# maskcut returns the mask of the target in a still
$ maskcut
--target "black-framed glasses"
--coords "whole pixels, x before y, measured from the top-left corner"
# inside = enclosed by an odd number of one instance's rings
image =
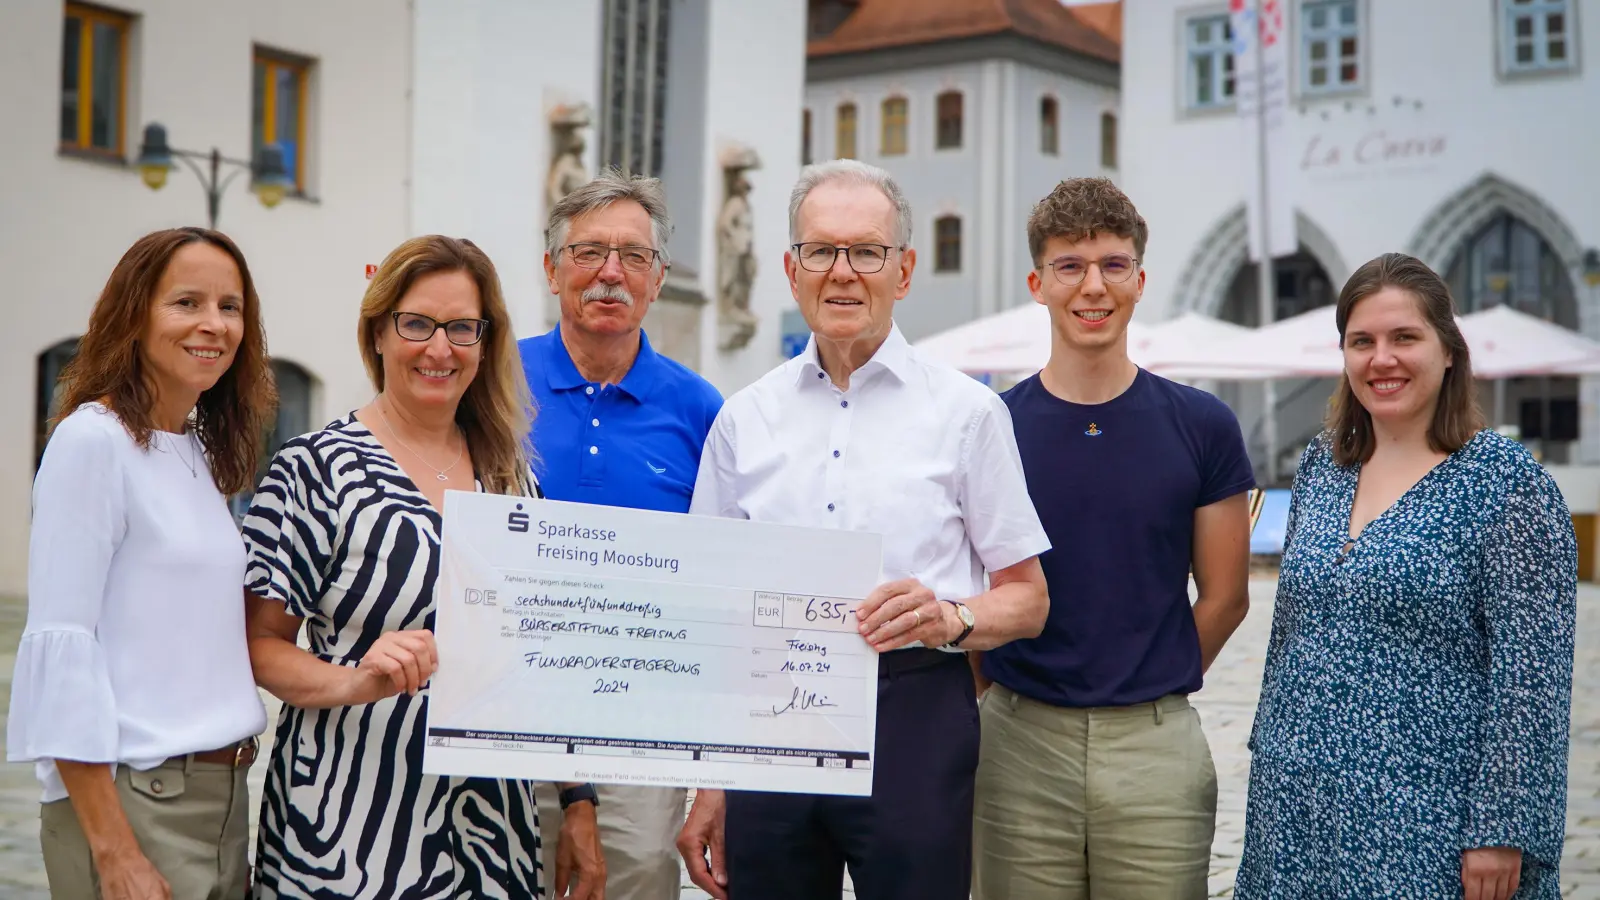
[[[1102,280],[1110,283],[1120,283],[1126,281],[1138,268],[1139,260],[1125,253],[1110,253],[1097,260],[1087,260],[1078,256],[1062,256],[1048,262],[1044,265],[1053,271],[1058,281],[1069,286],[1079,285],[1084,279],[1091,264],[1099,267]]]
[[[598,269],[603,267],[610,254],[615,251],[624,270],[636,273],[648,271],[659,258],[660,254],[653,248],[637,245],[616,246],[599,243],[582,242],[568,245],[564,248],[569,254],[575,265],[587,269]]]
[[[800,267],[810,272],[827,272],[833,268],[840,253],[844,253],[852,270],[858,274],[872,274],[882,270],[891,251],[899,248],[879,244],[861,243],[843,247],[824,242],[803,242],[792,245],[796,260]]]
[[[415,342],[430,341],[436,331],[443,329],[449,342],[461,346],[472,346],[480,341],[489,324],[487,320],[475,318],[463,318],[441,321],[420,313],[396,311],[392,313],[397,334],[403,339]]]

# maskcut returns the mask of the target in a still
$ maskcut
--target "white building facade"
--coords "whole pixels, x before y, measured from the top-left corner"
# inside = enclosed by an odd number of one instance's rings
[[[1025,283],[1030,260],[1024,226],[1033,206],[1064,178],[1087,175],[1118,176],[1118,92],[1116,44],[1057,3],[996,3],[1003,14],[991,22],[976,14],[951,15],[943,28],[937,19],[961,4],[874,0],[832,21],[821,11],[824,29],[814,28],[807,70],[802,151],[810,161],[852,156],[893,172],[914,212],[912,244],[919,256],[912,291],[897,307],[896,320],[911,341],[1030,300]],[[1031,31],[1011,16],[1023,6],[1055,23],[1048,32]],[[906,19],[933,16],[935,24],[916,30],[907,28],[884,7],[899,7]],[[908,43],[905,33],[934,35]]]
[[[0,103],[0,267],[16,300],[3,358],[6,391],[0,407],[0,596],[24,593],[31,486],[56,381],[115,262],[138,237],[157,229],[208,221],[202,184],[181,163],[158,193],[144,186],[134,165],[146,124],[161,123],[172,146],[249,162],[265,142],[281,145],[294,187],[278,206],[265,209],[247,189],[250,176],[243,165],[221,199],[217,227],[239,242],[256,280],[283,402],[272,443],[319,426],[367,401],[372,393],[353,339],[366,270],[409,236],[437,232],[472,238],[496,260],[521,338],[541,332],[555,320],[541,266],[553,106],[585,104],[599,124],[616,101],[665,123],[645,168],[667,180],[676,229],[670,290],[646,322],[657,348],[701,370],[726,394],[780,362],[779,317],[792,302],[781,267],[788,190],[797,176],[805,23],[801,4],[749,4],[731,0],[606,0],[586,5],[523,0],[118,0],[109,4],[22,0],[0,4],[0,77],[13,86]],[[724,351],[718,338],[715,224],[725,196],[719,152],[735,143],[761,166],[748,170],[758,271],[749,305],[758,325],[747,345]],[[604,95],[619,69],[640,78],[631,97]],[[590,127],[584,164],[591,175],[605,158]],[[664,39],[620,41],[619,28],[640,26]],[[638,66],[658,65],[652,81]]]
[[[1287,154],[1294,172],[1290,192],[1300,252],[1276,261],[1277,319],[1333,302],[1354,268],[1386,251],[1413,253],[1447,278],[1463,314],[1503,303],[1600,339],[1600,178],[1594,177],[1600,153],[1600,84],[1592,55],[1600,50],[1600,10],[1578,0],[1283,0],[1289,52],[1290,108],[1285,137],[1270,152]],[[1189,309],[1251,326],[1258,322],[1255,266],[1246,259],[1244,142],[1249,136],[1233,105],[1226,3],[1188,0],[1127,0],[1123,78],[1123,185],[1150,224],[1148,282],[1139,316],[1157,320]],[[1600,463],[1600,387],[1589,379],[1513,378],[1499,423],[1514,425],[1548,463]],[[1279,385],[1280,471],[1291,475],[1298,452],[1315,432],[1332,380]],[[1223,387],[1218,392],[1235,404],[1260,467],[1260,403],[1253,387]]]

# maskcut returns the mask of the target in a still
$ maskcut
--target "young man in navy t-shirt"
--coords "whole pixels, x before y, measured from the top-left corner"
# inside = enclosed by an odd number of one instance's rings
[[[1249,527],[1246,493],[1255,482],[1236,416],[1214,396],[1143,371],[1128,358],[1127,328],[1143,289],[1147,226],[1127,197],[1109,179],[1081,178],[1063,182],[1037,206],[1028,221],[1031,294],[1051,313],[1052,351],[1046,368],[1006,393],[1031,497],[1053,547],[1041,557],[1052,603],[1043,633],[981,654],[982,748],[976,784],[974,899],[979,900],[1085,897],[1189,898],[1205,896],[1216,806],[1216,778],[1207,741],[1186,695],[1201,688],[1202,674],[1246,615]],[[1192,607],[1187,593],[1191,567],[1199,593]]]

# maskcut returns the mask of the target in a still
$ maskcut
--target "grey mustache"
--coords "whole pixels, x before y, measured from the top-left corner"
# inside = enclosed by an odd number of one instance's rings
[[[596,284],[585,290],[581,296],[583,302],[608,300],[621,302],[630,307],[634,304],[634,300],[630,293],[620,285],[612,284]]]

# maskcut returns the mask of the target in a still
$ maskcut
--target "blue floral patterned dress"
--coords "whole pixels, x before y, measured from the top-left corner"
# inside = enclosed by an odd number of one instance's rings
[[[1336,466],[1326,434],[1307,448],[1295,480],[1261,698],[1250,742],[1252,757],[1244,853],[1234,896],[1241,898],[1460,898],[1461,851],[1479,846],[1513,846],[1524,851],[1519,899],[1559,897],[1558,870],[1564,835],[1569,718],[1576,603],[1576,540],[1567,508],[1551,476],[1519,444],[1485,430],[1437,466],[1361,532],[1348,554],[1343,551],[1360,466]]]

